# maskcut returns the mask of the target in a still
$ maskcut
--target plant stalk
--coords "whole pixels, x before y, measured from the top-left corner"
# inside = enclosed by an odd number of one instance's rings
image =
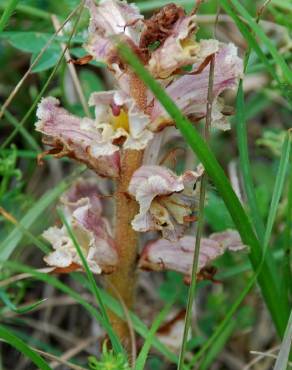
[[[119,291],[119,295],[125,305],[129,310],[133,308],[136,282],[136,265],[138,249],[138,233],[132,227],[131,222],[138,211],[138,203],[128,195],[128,186],[134,172],[141,166],[143,155],[143,151],[130,150],[126,150],[123,155],[121,166],[121,174],[117,184],[116,201],[116,230],[115,239],[118,247],[119,259],[119,263],[115,272],[110,275],[107,279],[110,283],[108,287],[109,294],[116,296],[115,290]],[[116,315],[111,311],[109,311],[109,317],[114,330],[118,335],[122,343],[126,349],[130,350],[130,345],[129,341],[130,335],[128,324],[122,319]],[[111,288],[112,284],[115,289]]]

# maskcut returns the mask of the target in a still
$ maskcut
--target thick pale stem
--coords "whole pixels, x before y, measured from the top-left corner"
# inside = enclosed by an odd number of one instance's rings
[[[117,185],[116,200],[116,241],[119,251],[119,263],[116,271],[108,277],[109,285],[109,292],[116,297],[116,290],[128,309],[132,309],[134,302],[136,279],[136,267],[138,247],[138,236],[131,226],[131,222],[138,211],[138,207],[137,202],[128,196],[128,187],[132,176],[136,169],[141,166],[143,155],[143,151],[128,150],[123,153],[121,175]],[[125,347],[129,349],[130,339],[128,324],[115,315],[111,312],[109,312],[110,319],[114,329],[120,338]]]

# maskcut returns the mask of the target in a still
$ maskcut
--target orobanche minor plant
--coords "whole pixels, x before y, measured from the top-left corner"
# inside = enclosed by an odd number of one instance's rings
[[[177,142],[179,134],[175,127],[175,123],[150,91],[119,55],[117,43],[126,43],[194,125],[206,117],[210,66],[210,60],[214,60],[212,119],[212,128],[228,130],[227,110],[220,94],[227,89],[236,88],[243,71],[243,65],[233,44],[225,44],[213,39],[196,41],[195,35],[197,27],[195,14],[186,14],[183,8],[174,4],[166,5],[146,21],[134,5],[119,0],[103,0],[97,5],[91,0],[86,1],[90,14],[89,37],[85,48],[93,59],[105,63],[115,82],[116,90],[92,93],[88,105],[95,107],[95,119],[75,116],[61,107],[59,100],[53,97],[43,98],[38,107],[36,129],[42,133],[44,142],[53,148],[48,152],[58,158],[67,156],[85,164],[96,173],[96,177],[78,180],[61,199],[66,219],[73,231],[92,272],[96,274],[105,274],[109,291],[114,295],[118,294],[128,308],[132,310],[135,299],[135,288],[138,268],[157,271],[172,270],[182,273],[186,282],[190,281],[192,261],[195,245],[194,224],[197,219],[196,212],[199,184],[204,172],[202,165],[188,169],[180,174],[176,173],[177,166],[171,166],[169,159],[169,145]],[[53,246],[54,251],[44,258],[46,263],[56,269],[70,271],[82,268],[81,260],[69,235],[67,227],[50,227],[43,235]],[[238,250],[244,247],[237,232],[232,229],[201,239],[198,279],[211,261],[228,250]],[[111,323],[126,347],[129,336],[127,324],[109,311]],[[101,177],[109,179],[110,187],[115,186],[114,196],[110,198],[104,196],[104,181]]]

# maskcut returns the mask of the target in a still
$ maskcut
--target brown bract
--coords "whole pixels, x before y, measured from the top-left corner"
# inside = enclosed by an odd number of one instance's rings
[[[148,49],[149,46],[155,42],[162,44],[172,31],[174,25],[180,18],[185,16],[185,12],[183,8],[173,3],[170,3],[161,8],[148,19],[144,20],[145,27],[141,35],[140,40],[139,47],[143,49]]]

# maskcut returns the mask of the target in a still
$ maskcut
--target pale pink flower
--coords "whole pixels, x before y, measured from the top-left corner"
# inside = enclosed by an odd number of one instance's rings
[[[54,147],[49,153],[59,157],[68,156],[86,164],[90,168],[91,168],[98,174],[102,176],[115,177],[119,177],[120,165],[120,157],[118,152],[113,150],[114,146],[109,143],[105,143],[102,148],[104,153],[100,156],[102,137],[93,120],[86,118],[81,118],[73,115],[63,108],[59,107],[59,102],[57,98],[50,97],[41,100],[37,110],[37,116],[39,120],[36,124],[36,130],[43,133],[43,140],[45,144]]]
[[[197,63],[198,67],[208,57],[218,51],[219,47],[219,42],[216,40],[202,40],[197,42],[191,37],[195,29],[196,29],[195,16],[186,16],[178,21],[175,25],[172,33],[159,48],[152,52],[148,67],[150,72],[155,78],[164,79],[168,78],[175,72],[182,72],[180,68]]]
[[[96,60],[111,64],[118,61],[116,46],[116,40],[112,37],[117,36],[121,36],[124,40],[134,44],[138,44],[142,27],[141,22],[144,17],[139,12],[138,8],[133,4],[128,4],[124,1],[110,0],[100,0],[97,6],[93,0],[87,0],[86,4],[90,12],[89,39],[85,46],[85,48]]]
[[[63,206],[64,215],[74,234],[80,246],[90,268],[93,273],[99,274],[103,272],[108,273],[113,271],[118,262],[118,257],[117,248],[111,234],[111,229],[106,219],[102,215],[102,204],[98,196],[98,189],[97,184],[89,180],[79,180],[72,187],[61,199]],[[82,263],[74,244],[68,233],[66,226],[60,227],[51,227],[43,233],[43,237],[50,242],[54,250],[48,255],[44,257],[45,262],[50,266],[63,269],[75,264],[82,266]]]
[[[175,240],[180,236],[193,219],[192,214],[194,210],[196,200],[195,195],[197,190],[196,184],[203,174],[203,169],[200,165],[196,171],[186,171],[183,175],[178,176],[168,169],[161,166],[145,166],[141,167],[134,173],[129,185],[129,193],[136,199],[141,209],[132,222],[133,229],[140,232],[155,230],[161,231],[163,236],[168,239]]]
[[[166,239],[159,239],[148,243],[144,248],[141,255],[139,263],[140,268],[148,270],[160,271],[169,270],[180,272],[189,279],[191,275],[196,236],[185,236],[175,242],[172,242]],[[198,272],[224,253],[226,251],[238,251],[247,248],[243,244],[237,231],[233,230],[226,230],[226,231],[210,235],[210,237],[201,239],[198,267]]]
[[[214,99],[212,109],[212,126],[225,130],[229,128],[228,122],[224,114],[222,113],[224,106],[223,100],[219,99],[218,96],[227,89],[235,89],[242,74],[242,60],[237,55],[236,47],[232,44],[220,44],[218,50],[215,54],[215,62],[213,92]],[[208,93],[209,77],[209,72],[210,66],[208,65],[201,73],[192,75],[187,74],[178,78],[166,87],[166,91],[185,115],[196,121],[206,116],[206,105]],[[173,124],[172,118],[166,113],[159,101],[155,99],[151,111],[151,123],[149,126],[151,130],[158,131],[164,127]],[[196,70],[197,66],[193,65],[193,70]]]
[[[96,93],[92,94],[89,103],[95,106],[96,119],[81,118],[73,115],[59,106],[59,101],[51,97],[42,100],[38,107],[37,114],[39,120],[36,124],[36,129],[44,134],[43,141],[54,148],[51,153],[59,157],[66,155],[77,160],[85,163],[99,175],[109,177],[118,177],[120,169],[120,146],[124,149],[143,150],[154,135],[146,128],[149,121],[148,117],[137,109],[132,99],[116,91],[110,91],[108,92]]]

